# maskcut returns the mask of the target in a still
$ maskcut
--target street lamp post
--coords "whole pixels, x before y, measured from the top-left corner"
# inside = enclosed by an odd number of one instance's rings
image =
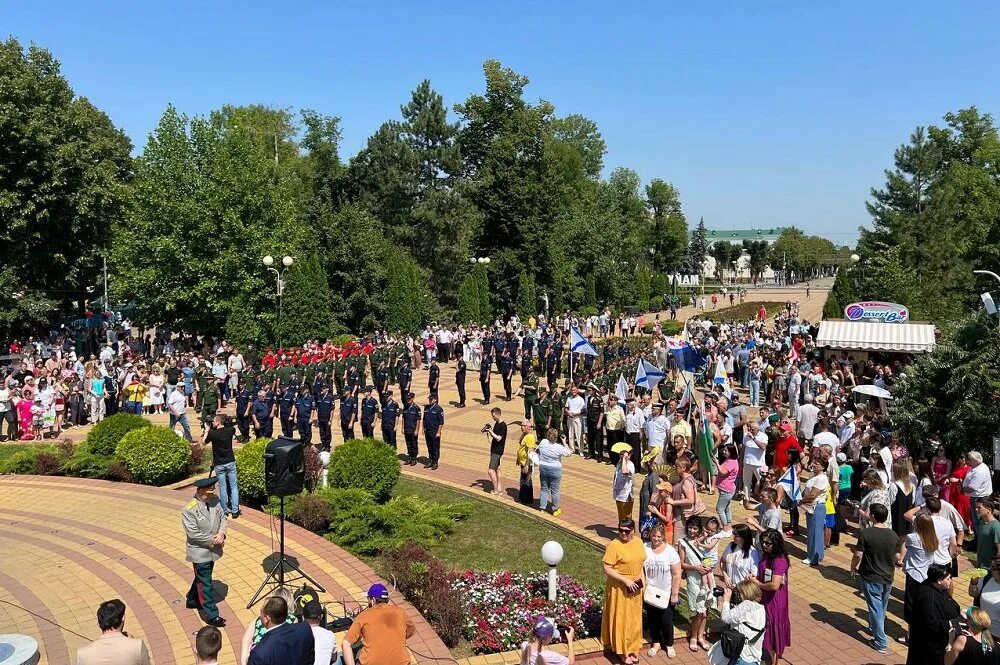
[[[994,313],[990,311],[991,305],[994,311],[996,311],[996,306],[993,302],[992,296],[988,291],[981,295],[984,305],[989,313]],[[1000,275],[992,271],[984,270],[973,270],[973,273],[979,275],[986,275],[991,277],[1000,283]],[[998,328],[1000,328],[1000,318],[998,318]]]
[[[557,593],[557,584],[558,578],[556,566],[560,563],[564,555],[563,547],[556,541],[548,541],[541,547],[541,556],[544,562],[549,566],[548,579],[548,600],[553,603],[556,599]]]
[[[279,349],[283,346],[281,336],[281,330],[280,325],[284,283],[284,275],[287,271],[289,267],[293,265],[294,261],[293,257],[286,255],[280,260],[283,267],[280,272],[274,267],[275,259],[270,255],[265,255],[262,260],[264,266],[276,275],[276,296],[278,305],[277,316],[278,342]]]

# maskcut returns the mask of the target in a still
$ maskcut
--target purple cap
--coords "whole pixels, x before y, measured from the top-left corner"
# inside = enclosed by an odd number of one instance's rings
[[[371,585],[367,594],[368,598],[379,600],[388,600],[389,596],[389,591],[382,583],[376,583]]]
[[[554,626],[552,622],[544,616],[540,616],[536,620],[533,627],[533,631],[534,635],[540,638],[551,638],[554,633]]]

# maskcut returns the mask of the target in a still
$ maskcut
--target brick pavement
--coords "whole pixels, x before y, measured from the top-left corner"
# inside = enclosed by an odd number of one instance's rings
[[[1,538],[4,561],[0,575],[0,615],[0,633],[24,633],[37,637],[42,647],[42,664],[61,665],[71,662],[78,647],[99,635],[94,612],[101,601],[117,597],[127,604],[126,630],[146,640],[157,665],[193,663],[193,635],[202,624],[195,611],[184,608],[184,597],[191,580],[191,566],[186,561],[179,513],[189,494],[185,492],[93,480],[27,476],[0,476],[0,493],[4,506]],[[225,553],[214,574],[221,594],[220,613],[227,621],[220,665],[234,665],[244,628],[260,609],[245,606],[265,576],[265,562],[278,545],[270,516],[247,509],[244,518],[231,523]],[[370,567],[323,538],[286,523],[286,553],[327,589],[332,612],[338,613],[341,600],[351,607],[364,600],[366,587],[379,578]],[[408,642],[418,663],[449,657],[449,652],[425,620],[408,604],[400,602],[417,625],[417,634]],[[36,617],[6,603],[14,603],[40,616]],[[65,632],[48,621],[63,625]]]

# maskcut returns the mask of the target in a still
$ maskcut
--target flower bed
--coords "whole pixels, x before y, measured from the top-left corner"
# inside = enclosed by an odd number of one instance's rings
[[[523,641],[529,639],[531,627],[537,616],[554,617],[559,626],[573,626],[578,639],[599,635],[601,623],[601,597],[567,577],[559,577],[557,601],[551,604],[547,599],[547,576],[541,573],[534,575],[520,575],[507,572],[483,573],[467,571],[453,582],[453,588],[460,592],[465,608],[464,636],[471,642],[476,654],[494,653],[518,649]]]

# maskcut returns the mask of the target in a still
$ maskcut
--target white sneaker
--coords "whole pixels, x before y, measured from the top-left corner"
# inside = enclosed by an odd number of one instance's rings
[[[811,564],[811,560],[808,558],[804,558],[802,561],[802,563],[808,566],[812,565]]]

